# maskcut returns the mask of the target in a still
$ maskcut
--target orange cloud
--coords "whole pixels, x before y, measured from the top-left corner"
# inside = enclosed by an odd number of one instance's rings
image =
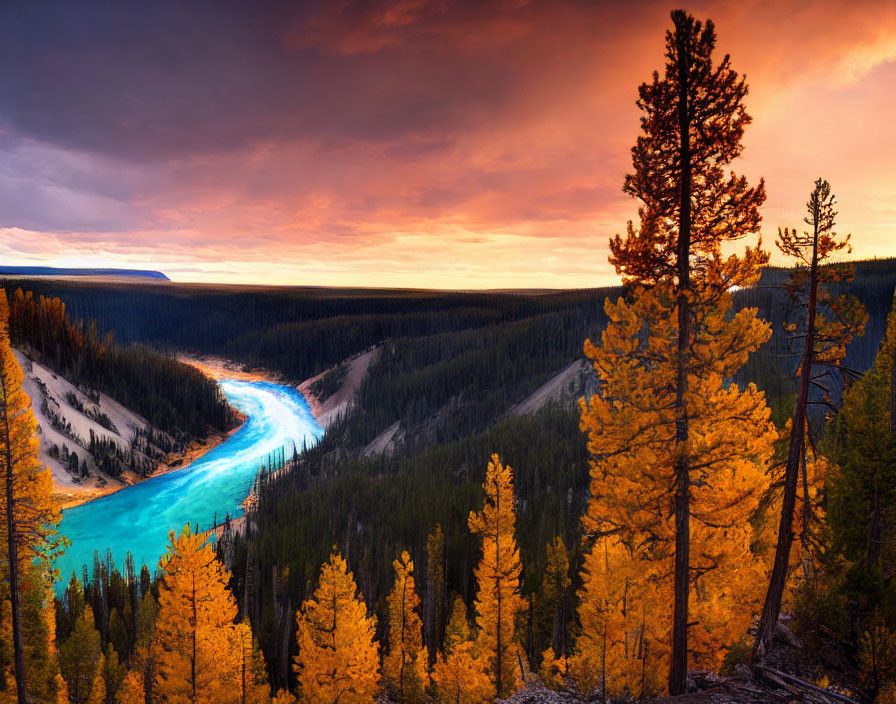
[[[0,253],[6,261],[144,266],[163,269],[175,279],[474,288],[603,285],[617,280],[606,262],[606,241],[636,214],[636,204],[620,192],[638,126],[636,87],[662,66],[669,7],[659,2],[394,0],[363,3],[346,0],[295,10],[291,4],[249,17],[167,13],[133,26],[127,12],[106,19],[117,31],[106,35],[92,25],[76,36],[70,24],[36,25],[28,44],[10,38],[8,62],[0,55],[0,82],[11,87],[0,98]],[[852,232],[857,256],[896,255],[896,231],[892,84],[896,84],[896,6],[860,2],[698,2],[691,11],[716,22],[720,46],[751,85],[748,106],[753,117],[738,170],[767,180],[766,243],[779,225],[798,225],[813,178],[826,176],[840,199],[842,229]],[[81,64],[58,47],[72,47]],[[83,94],[70,94],[71,85],[85,86]]]

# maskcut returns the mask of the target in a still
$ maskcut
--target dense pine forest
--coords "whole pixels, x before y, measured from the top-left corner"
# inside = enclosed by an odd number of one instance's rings
[[[139,344],[118,345],[112,330],[100,333],[94,320],[87,318],[72,320],[63,301],[57,298],[48,298],[19,287],[11,297],[10,312],[10,336],[14,345],[28,351],[35,359],[67,377],[76,385],[105,393],[144,416],[154,426],[182,440],[200,438],[207,434],[209,428],[220,430],[228,428],[232,423],[231,412],[216,384],[201,373]]]
[[[158,326],[131,327],[133,345],[154,344],[161,352],[177,350],[234,356],[249,367],[261,364],[296,381],[328,369],[315,389],[324,398],[337,389],[345,374],[346,360],[374,346],[381,350],[360,390],[354,411],[331,426],[323,441],[258,486],[259,499],[248,535],[235,533],[223,541],[220,553],[232,573],[229,583],[241,613],[252,620],[271,683],[280,689],[294,686],[291,662],[298,652],[290,610],[312,595],[319,568],[335,544],[352,569],[364,598],[377,618],[376,638],[388,643],[388,600],[395,556],[405,548],[418,564],[425,640],[433,654],[443,639],[455,594],[471,605],[477,590],[472,570],[479,548],[465,518],[482,500],[482,464],[495,447],[516,471],[517,535],[523,567],[520,591],[527,603],[517,623],[520,648],[536,672],[548,647],[569,648],[582,626],[575,607],[584,553],[579,520],[589,496],[589,455],[575,398],[595,392],[598,380],[589,372],[580,373],[572,393],[532,414],[516,416],[507,412],[582,353],[582,339],[598,339],[607,322],[604,301],[622,294],[621,289],[541,294],[428,294],[369,291],[343,297],[335,290],[254,291],[190,288],[173,294],[167,289],[35,280],[26,284],[44,295],[60,295],[69,307],[99,316],[91,334],[115,330],[115,313],[132,304],[154,309]],[[782,428],[793,406],[799,351],[785,326],[801,317],[785,287],[791,271],[766,268],[758,284],[734,294],[734,307],[757,307],[759,317],[771,323],[772,336],[732,378],[739,383],[754,381],[766,391],[777,425]],[[192,332],[217,306],[235,311],[252,299],[273,318],[297,310],[323,316],[260,330],[259,340],[283,334],[306,361],[259,352],[240,358],[229,344],[190,346]],[[845,364],[862,372],[871,367],[882,339],[896,281],[896,267],[891,260],[855,262],[855,280],[832,285],[856,297],[869,312],[865,333],[848,344]],[[84,577],[88,597],[114,599],[94,606],[100,632],[115,627],[131,644],[118,651],[125,660],[134,643],[136,583],[119,574],[108,588],[90,586],[113,578],[116,555],[98,561]],[[558,597],[550,574],[551,544],[561,540],[571,576]],[[365,456],[364,447],[398,421],[404,439],[388,453]],[[442,577],[436,585],[429,577],[430,546],[438,523]],[[327,342],[316,359],[290,334],[313,334]],[[175,315],[185,320],[183,337],[158,335]],[[824,409],[816,410],[813,425],[827,438]],[[236,330],[250,319],[219,319]],[[129,584],[133,596],[112,598]],[[349,338],[323,331],[353,330]],[[140,314],[120,313],[130,321],[141,321]],[[152,354],[137,345],[130,354]],[[71,364],[48,359],[75,373]],[[565,624],[558,634],[557,617]]]
[[[639,203],[638,220],[610,242],[610,261],[623,284],[617,288],[551,292],[455,292],[182,286],[174,284],[15,279],[0,298],[0,440],[5,578],[0,584],[0,701],[146,704],[307,702],[311,704],[541,702],[894,702],[896,691],[896,260],[850,261],[850,238],[836,229],[837,202],[830,182],[807,179],[808,201],[793,210],[806,226],[780,229],[774,247],[786,266],[769,267],[770,254],[757,244],[766,187],[730,172],[742,152],[747,85],[716,50],[715,27],[675,10],[666,40],[666,68],[640,87],[641,128],[623,190]],[[319,403],[342,392],[357,356],[370,352],[371,366],[319,443],[266,462],[241,517],[226,516],[221,526],[172,526],[168,548],[158,565],[137,565],[132,555],[100,554],[77,575],[54,575],[53,560],[67,547],[49,477],[37,458],[36,429],[14,346],[87,388],[109,394],[181,441],[234,422],[217,384],[174,358],[179,354],[220,356],[296,385],[309,380]]]

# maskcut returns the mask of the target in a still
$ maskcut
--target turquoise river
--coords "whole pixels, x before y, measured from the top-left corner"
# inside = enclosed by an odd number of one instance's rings
[[[268,454],[285,447],[287,458],[292,456],[293,448],[314,444],[323,433],[302,394],[294,388],[267,382],[223,379],[219,382],[230,404],[247,416],[246,422],[223,442],[187,466],[152,478],[103,497],[64,511],[60,530],[72,543],[56,564],[60,571],[60,589],[68,582],[74,569],[80,578],[83,565],[92,566],[95,550],[104,558],[108,548],[120,569],[129,550],[139,570],[144,563],[154,570],[165,551],[170,530],[178,531],[187,523],[208,528],[216,516],[220,522],[226,513],[236,517],[242,513],[240,505],[248,494],[261,465]]]

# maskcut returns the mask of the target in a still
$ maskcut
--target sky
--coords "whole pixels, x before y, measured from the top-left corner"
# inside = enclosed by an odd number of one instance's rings
[[[450,288],[577,288],[612,284],[618,280],[607,260],[607,241],[637,214],[637,204],[620,190],[639,128],[636,88],[661,67],[671,4],[649,0],[602,3],[595,0],[320,0],[66,1],[6,0],[0,6],[0,262],[10,265],[98,266],[159,269],[175,280],[302,285]],[[685,9],[716,24],[719,54],[729,53],[750,87],[744,155],[733,166],[753,181],[766,178],[763,236],[771,247],[778,227],[800,225],[814,178],[826,177],[839,200],[839,230],[852,233],[855,257],[896,256],[896,2],[721,0],[689,3]]]

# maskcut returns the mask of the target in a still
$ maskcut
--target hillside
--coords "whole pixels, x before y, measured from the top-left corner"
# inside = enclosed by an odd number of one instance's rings
[[[30,359],[18,349],[15,354],[25,374],[23,388],[31,399],[33,411],[39,427],[40,459],[51,470],[54,490],[66,507],[88,500],[142,480],[157,473],[182,465],[192,457],[208,449],[226,436],[218,433],[191,443],[176,453],[170,450],[177,446],[173,438],[149,424],[146,419],[105,394],[80,388],[50,369]]]
[[[165,449],[172,450],[205,436],[210,431],[225,431],[234,425],[235,417],[217,384],[199,370],[142,345],[119,345],[111,332],[100,336],[95,321],[73,320],[61,299],[43,296],[17,287],[10,301],[10,337],[13,345],[26,353],[29,357],[63,375],[77,386],[106,394],[143,416],[154,426],[168,434],[176,445]]]
[[[446,591],[473,601],[472,569],[478,544],[467,529],[467,517],[482,501],[481,481],[489,455],[496,450],[514,470],[518,504],[517,537],[524,567],[523,596],[540,593],[547,565],[546,543],[560,535],[570,550],[571,572],[578,573],[582,558],[580,519],[589,494],[588,455],[575,400],[595,390],[594,375],[583,361],[583,340],[598,338],[605,324],[604,300],[621,294],[621,288],[557,292],[446,293],[413,291],[212,287],[191,286],[139,287],[103,282],[35,281],[27,283],[36,293],[59,296],[77,319],[96,319],[99,335],[111,330],[123,342],[153,344],[158,348],[220,357],[274,374],[308,391],[328,434],[295,465],[262,486],[252,528],[229,548],[235,588],[258,632],[275,684],[286,685],[295,645],[290,637],[293,621],[278,620],[282,602],[301,603],[313,587],[313,573],[336,544],[348,560],[367,601],[386,624],[385,597],[390,587],[392,563],[399,547],[424,556],[435,522],[444,533]],[[794,359],[782,325],[793,318],[792,305],[777,287],[786,271],[769,268],[758,287],[736,293],[735,307],[756,307],[776,332],[735,378],[738,384],[753,381],[766,392],[778,423],[792,407]],[[859,370],[869,369],[881,339],[896,283],[896,260],[856,262],[856,280],[847,287],[869,310],[868,332],[849,347],[848,363]],[[526,640],[526,653],[533,662],[548,644],[548,635],[535,629]]]
[[[240,422],[237,414],[230,408],[216,383],[197,369],[142,346],[119,346],[109,334],[100,339],[95,323],[71,320],[60,300],[33,294],[17,288],[11,297],[9,331],[17,359],[25,371],[25,387],[41,429],[40,457],[52,470],[55,491],[69,506],[146,478],[169,467],[178,466],[219,441]]]

